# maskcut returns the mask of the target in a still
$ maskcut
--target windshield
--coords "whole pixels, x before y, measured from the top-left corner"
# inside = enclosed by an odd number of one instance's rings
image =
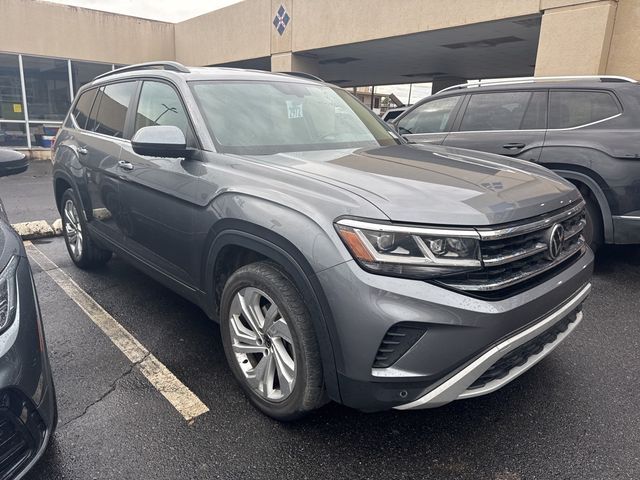
[[[219,149],[224,152],[242,154],[272,154],[282,152],[366,147],[388,145],[399,143],[398,137],[368,109],[352,96],[343,90],[321,85],[282,82],[204,81],[191,83],[191,87],[211,134]]]

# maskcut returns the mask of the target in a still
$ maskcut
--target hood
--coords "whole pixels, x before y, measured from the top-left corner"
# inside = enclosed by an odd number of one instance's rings
[[[580,195],[575,187],[550,171],[532,163],[492,154],[442,146],[408,144],[352,150],[290,152],[249,158],[306,174],[324,182],[340,186],[364,198],[376,206],[393,222],[470,226],[493,225],[528,218],[561,208],[579,199]]]

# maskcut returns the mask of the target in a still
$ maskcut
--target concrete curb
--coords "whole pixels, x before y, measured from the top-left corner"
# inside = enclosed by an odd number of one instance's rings
[[[12,225],[15,231],[20,235],[23,240],[31,240],[58,236],[62,234],[62,223],[60,219],[58,219],[51,225],[47,222],[43,220],[18,223]]]

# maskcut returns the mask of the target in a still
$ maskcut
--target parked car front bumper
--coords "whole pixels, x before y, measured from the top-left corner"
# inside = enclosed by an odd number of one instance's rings
[[[57,421],[56,401],[49,362],[47,356],[42,323],[32,275],[27,259],[20,256],[17,273],[17,305],[16,318],[8,329],[0,335],[0,436],[3,442],[0,454],[0,478],[20,478],[31,468],[44,452]]]

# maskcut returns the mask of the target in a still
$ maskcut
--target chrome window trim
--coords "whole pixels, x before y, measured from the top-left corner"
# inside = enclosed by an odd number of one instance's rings
[[[622,112],[619,112],[618,114],[585,124],[579,125],[574,127],[558,128],[549,128],[548,131],[568,131],[575,130],[594,125],[605,122],[618,117],[622,115]]]
[[[538,133],[545,132],[545,129],[516,129],[512,130],[463,130],[451,131],[450,134],[455,134],[476,133],[508,133],[525,132],[529,132]]]
[[[632,216],[626,215],[622,215],[620,216],[613,216],[614,219],[620,219],[627,220],[640,221],[640,216]]]
[[[589,123],[583,124],[573,127],[540,129],[524,129],[502,130],[463,130],[450,131],[449,134],[481,133],[515,133],[522,132],[539,133],[547,131],[552,132],[567,131],[571,131],[598,124],[618,117],[622,115],[622,112],[615,115]],[[410,134],[413,135],[425,135],[423,134]],[[437,132],[440,134],[448,132]]]

